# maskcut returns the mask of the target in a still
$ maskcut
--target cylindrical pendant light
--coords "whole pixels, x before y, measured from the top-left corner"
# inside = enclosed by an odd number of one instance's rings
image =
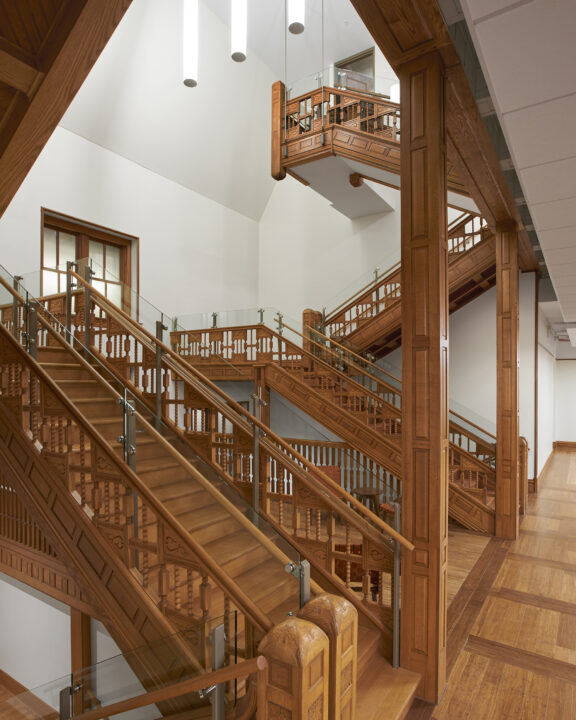
[[[183,4],[183,82],[188,87],[196,87],[198,80],[199,25],[198,18],[198,0],[182,0]]]
[[[299,34],[303,32],[305,27],[305,0],[288,0],[288,28],[291,33],[295,34]]]
[[[247,0],[231,0],[231,58],[237,62],[242,62],[246,60],[247,40]]]

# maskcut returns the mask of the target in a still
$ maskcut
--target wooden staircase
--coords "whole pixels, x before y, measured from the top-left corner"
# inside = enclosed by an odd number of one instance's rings
[[[351,362],[352,353],[344,348],[336,352],[330,348],[330,341],[315,330],[303,337],[300,345],[287,339],[286,333],[291,329],[284,325],[284,336],[263,325],[209,330],[176,332],[172,334],[172,344],[183,358],[214,379],[223,379],[219,373],[228,369],[232,347],[235,365],[243,371],[239,377],[250,378],[254,363],[262,367],[264,383],[305,412],[394,476],[401,478],[401,392],[361,366],[370,364],[358,355],[356,364]],[[471,530],[493,534],[495,525],[495,511],[471,486],[473,482],[463,483],[462,478],[475,478],[478,483],[490,488],[494,486],[494,450],[489,458],[490,448],[463,427],[452,422],[450,428],[450,487],[449,512],[453,518]],[[212,348],[212,354],[199,353],[198,348]],[[472,454],[471,448],[481,450],[480,455]]]
[[[95,564],[80,543],[83,533],[74,529],[63,556],[109,611],[100,613],[121,648],[138,644],[131,628],[126,631],[126,609],[131,607],[132,617],[144,617],[145,611],[162,621],[164,634],[222,615],[228,623],[233,612],[239,612],[239,631],[244,643],[241,653],[252,653],[260,636],[298,606],[298,582],[283,569],[288,559],[278,548],[269,530],[263,535],[246,518],[247,513],[222,496],[207,477],[205,461],[214,455],[214,448],[201,459],[190,457],[195,433],[157,432],[147,421],[152,415],[146,404],[136,416],[135,462],[130,469],[123,460],[125,423],[123,396],[72,348],[40,313],[41,338],[36,364],[2,328],[1,366],[22,369],[4,375],[0,408],[0,453],[15,472],[9,477],[18,493],[24,493],[24,479],[17,477],[15,458],[10,457],[10,433],[20,432],[44,477],[57,486],[67,509],[58,527],[51,505],[44,507],[38,493],[26,493],[26,500],[60,550],[60,537],[71,515],[81,524],[89,527],[100,557],[111,557],[120,573],[132,581],[121,593],[125,613],[115,611],[108,597],[104,597],[99,579],[84,569]],[[357,514],[342,502],[340,488],[331,498],[329,480],[324,477],[323,504],[315,503],[317,516],[312,528],[303,509],[291,514],[298,527],[306,529],[302,537],[282,521],[284,498],[275,509],[270,494],[263,505],[269,509],[268,520],[279,522],[283,539],[295,541],[300,551],[312,551],[309,533],[315,533],[315,549],[332,546],[341,534],[372,547],[370,572],[390,573],[390,548],[381,532],[388,527],[376,518],[372,525],[362,518],[366,511],[357,501]],[[363,656],[390,647],[389,615],[383,606],[358,595],[330,571],[332,553],[320,564],[314,554],[312,591],[341,592],[361,610],[365,630],[360,651]],[[304,486],[309,494],[315,483],[305,469],[293,464],[294,494],[302,505]],[[288,467],[298,456],[291,448],[285,458],[270,438],[262,438],[263,448]],[[336,554],[347,564],[358,563],[358,557],[345,550]],[[231,433],[237,442],[248,429],[240,423]],[[212,461],[212,469],[226,476],[224,465]],[[419,678],[409,673],[413,683],[407,695],[414,693]],[[123,635],[114,618],[122,616]],[[173,715],[179,708],[165,708]],[[34,428],[27,439],[26,427]],[[325,530],[320,530],[319,521],[325,522]]]
[[[322,331],[331,338],[359,354],[368,353],[375,358],[381,357],[401,345],[401,269],[397,266],[390,273],[385,273],[350,299],[326,315],[322,325]],[[472,214],[469,220],[456,225],[449,235],[450,246],[448,263],[449,305],[450,312],[454,312],[495,285],[495,235],[485,227],[474,225],[479,220]],[[467,229],[472,224],[473,230]]]

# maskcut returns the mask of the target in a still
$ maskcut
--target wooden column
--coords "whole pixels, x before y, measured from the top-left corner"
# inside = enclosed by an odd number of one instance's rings
[[[322,312],[310,309],[305,309],[303,312],[302,320],[304,340],[303,341],[303,349],[317,355],[319,350],[314,343],[314,333],[307,328],[319,329],[322,324]]]
[[[496,513],[496,535],[503,538],[516,539],[518,532],[518,503],[519,499],[518,482],[518,439],[519,435],[518,414],[518,310],[519,303],[518,288],[518,241],[517,226],[513,223],[496,227],[496,276],[497,298],[497,440],[495,509]]]
[[[448,468],[448,341],[447,246],[446,192],[445,173],[444,81],[442,61],[435,52],[402,66],[400,73],[401,91],[402,300],[402,356],[403,378],[402,476],[403,486],[402,517],[403,534],[415,544],[414,552],[403,554],[402,578],[401,665],[422,674],[418,695],[431,702],[439,702],[446,680],[447,474]]]
[[[92,665],[91,632],[91,618],[77,609],[70,608],[71,654],[71,671],[73,684],[81,685],[81,690],[74,695],[74,714],[79,714],[89,707],[88,703],[91,682],[90,673],[81,672]]]

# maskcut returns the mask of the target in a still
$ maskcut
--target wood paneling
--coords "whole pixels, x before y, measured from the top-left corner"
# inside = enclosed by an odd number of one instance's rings
[[[496,534],[501,537],[515,539],[518,532],[518,506],[519,502],[518,463],[519,454],[518,409],[518,334],[519,328],[518,303],[518,258],[517,231],[514,225],[498,226],[496,233],[497,283],[497,443],[498,451],[496,461]]]
[[[24,2],[1,3],[0,8],[0,156],[0,216],[2,215],[119,22],[132,0],[28,0]]]
[[[401,664],[423,676],[418,695],[436,703],[443,692],[446,670],[448,455],[448,299],[443,67],[439,55],[431,54],[397,69],[401,84],[403,131],[401,136],[402,250],[403,412],[402,455],[403,503],[402,528],[415,545],[415,550],[403,556],[402,585]]]

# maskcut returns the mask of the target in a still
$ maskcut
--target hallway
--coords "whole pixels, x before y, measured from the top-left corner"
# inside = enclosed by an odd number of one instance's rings
[[[418,700],[406,718],[410,720],[557,720],[569,720],[576,717],[576,453],[556,450],[541,478],[538,496],[532,496],[517,541],[491,540],[466,581],[450,605],[448,613],[448,683],[442,702],[435,709]]]

